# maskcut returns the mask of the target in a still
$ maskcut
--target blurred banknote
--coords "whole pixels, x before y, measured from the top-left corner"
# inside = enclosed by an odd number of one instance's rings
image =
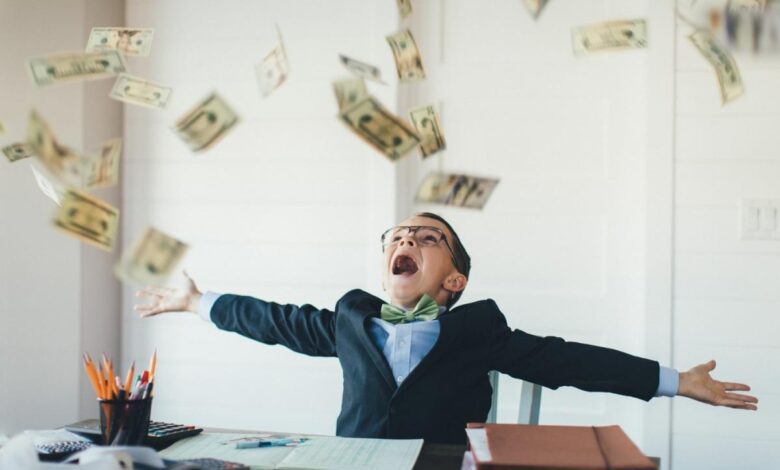
[[[343,55],[339,55],[341,63],[354,75],[359,78],[372,80],[378,83],[385,84],[385,83],[381,78],[381,72],[379,68],[369,64]]]
[[[156,84],[128,74],[120,74],[111,91],[109,96],[114,99],[128,103],[147,107],[163,109],[166,106],[172,92],[172,88],[161,86]]]
[[[442,132],[438,116],[433,106],[425,106],[410,110],[410,117],[412,124],[416,130],[422,141],[420,145],[420,151],[423,157],[425,157],[442,150],[446,149],[446,142]]]
[[[387,40],[392,50],[397,69],[398,78],[402,82],[418,81],[424,79],[426,76],[424,71],[420,52],[410,31],[408,29],[386,37]]]
[[[0,123],[0,134],[4,134],[5,133],[5,129],[3,124],[1,120]]]
[[[255,68],[261,92],[265,98],[285,82],[289,74],[289,63],[280,32],[277,26],[277,32],[279,41],[277,45]]]
[[[87,189],[111,187],[117,184],[119,177],[120,159],[122,147],[122,139],[113,139],[103,144],[100,150],[97,154],[88,156],[83,159],[83,187]]]
[[[61,205],[55,214],[53,224],[58,228],[83,241],[108,251],[112,250],[116,240],[119,214],[118,210],[101,200],[74,189],[66,189],[61,200]]]
[[[575,55],[584,55],[600,51],[637,48],[645,48],[647,44],[647,36],[646,21],[642,19],[636,20],[626,20],[612,21],[579,27],[572,29],[572,42]]]
[[[424,180],[418,189],[415,201],[425,203],[432,203],[479,209],[483,208],[499,181],[498,179],[486,178],[457,174],[430,173]]]
[[[149,56],[151,48],[154,30],[149,28],[100,27],[95,27],[91,31],[86,48],[87,52],[112,50],[116,50],[127,56]]]
[[[15,143],[9,145],[2,148],[3,153],[7,157],[10,162],[14,162],[23,159],[33,156],[32,150],[30,146],[24,143]]]
[[[400,16],[402,19],[407,17],[412,13],[412,9],[411,0],[397,0],[397,4]]]
[[[722,104],[725,104],[741,96],[744,92],[744,88],[739,69],[733,57],[715,38],[709,31],[699,30],[689,36],[689,38],[708,62],[712,65],[716,72],[721,94]]]
[[[61,206],[61,201],[63,196],[63,192],[62,188],[55,184],[52,179],[45,175],[46,170],[37,168],[35,164],[31,164],[30,166],[38,186],[44,194],[55,202],[59,206]]]
[[[136,240],[130,249],[124,252],[120,261],[115,269],[115,273],[120,280],[129,283],[158,286],[163,284],[187,252],[188,245],[168,235],[150,227],[145,230],[140,239]]]
[[[367,142],[385,155],[392,161],[396,161],[420,144],[420,138],[417,134],[403,119],[394,115],[382,106],[379,101],[369,95],[341,112],[341,118],[351,129]]]
[[[360,78],[350,78],[348,79],[339,80],[333,83],[334,93],[335,93],[338,105],[340,111],[354,104],[368,95],[364,80]]]
[[[222,98],[214,92],[198,104],[177,121],[174,129],[182,140],[188,145],[193,152],[197,152],[205,150],[212,146],[221,138],[239,121],[238,117]]]
[[[113,76],[126,71],[125,61],[121,54],[113,49],[108,51],[81,53],[67,53],[29,59],[27,63],[30,76],[34,84],[40,87],[69,81],[99,79]]]
[[[82,161],[81,156],[73,150],[59,144],[47,124],[37,112],[33,110],[30,115],[28,126],[26,144],[32,152],[43,164],[52,175],[68,186],[79,187],[83,184]]]
[[[534,19],[538,18],[541,12],[548,2],[548,0],[523,0],[526,7],[531,14]]]

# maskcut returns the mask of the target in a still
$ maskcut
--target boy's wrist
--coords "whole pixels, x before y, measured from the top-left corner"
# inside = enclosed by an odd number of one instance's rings
[[[187,311],[195,314],[199,313],[199,307],[200,301],[202,297],[202,292],[196,292],[189,295],[188,302]]]

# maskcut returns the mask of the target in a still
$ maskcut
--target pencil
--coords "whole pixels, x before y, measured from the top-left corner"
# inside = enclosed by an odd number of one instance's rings
[[[97,378],[94,368],[88,361],[86,355],[83,359],[84,367],[87,374],[89,380],[99,399],[101,395],[101,392]]]
[[[149,377],[150,375],[149,381],[153,380],[156,368],[157,359],[156,348],[150,360],[149,373]]]
[[[124,391],[125,389],[126,394],[129,394],[131,390],[133,374],[134,374],[135,362],[134,360],[130,368],[127,373],[124,386]]]

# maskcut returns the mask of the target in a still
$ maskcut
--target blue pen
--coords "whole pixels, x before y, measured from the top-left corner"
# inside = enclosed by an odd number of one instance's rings
[[[237,442],[236,445],[236,449],[245,449],[262,447],[281,446],[285,446],[288,444],[295,442],[293,439],[285,438],[283,439],[261,439],[249,441]]]

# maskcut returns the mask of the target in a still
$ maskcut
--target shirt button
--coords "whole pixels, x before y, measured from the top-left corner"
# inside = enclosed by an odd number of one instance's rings
[[[397,376],[397,381],[399,382],[403,381],[404,377],[405,376],[399,376],[401,375]]]

